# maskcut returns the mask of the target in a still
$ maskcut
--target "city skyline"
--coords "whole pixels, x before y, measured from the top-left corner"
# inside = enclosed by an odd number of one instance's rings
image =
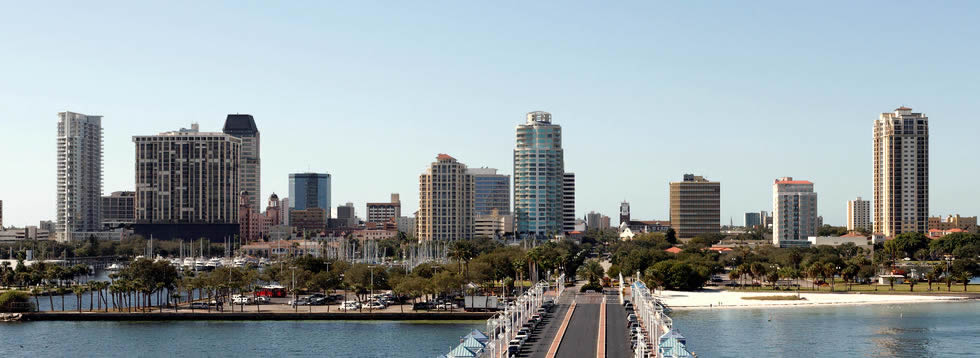
[[[557,15],[571,15],[554,27],[526,34],[508,28],[498,32],[460,25],[468,21],[478,25],[509,16],[527,16],[508,8],[489,11],[481,21],[466,4],[450,9],[464,16],[439,26],[421,9],[405,9],[428,27],[412,28],[396,39],[345,33],[342,27],[363,28],[373,23],[363,15],[344,20],[341,8],[320,9],[337,24],[311,24],[310,34],[293,32],[274,18],[259,27],[270,32],[254,40],[258,50],[278,48],[276,40],[297,34],[297,41],[319,35],[331,38],[331,43],[285,41],[282,57],[264,56],[227,62],[227,54],[243,45],[232,32],[219,32],[191,38],[207,17],[184,19],[191,28],[177,29],[174,38],[138,25],[132,34],[115,34],[109,24],[72,29],[72,35],[57,27],[26,33],[27,25],[64,11],[115,25],[163,23],[146,13],[174,11],[137,5],[135,17],[116,16],[127,8],[104,11],[72,6],[46,9],[23,3],[17,10],[25,15],[0,25],[7,50],[21,55],[0,59],[1,66],[14,69],[0,87],[0,153],[19,153],[10,163],[31,175],[0,176],[0,199],[5,201],[4,225],[22,226],[56,218],[54,130],[58,111],[103,115],[104,145],[103,194],[134,189],[132,135],[163,132],[196,120],[205,131],[220,131],[227,113],[252,113],[262,131],[262,198],[287,193],[288,173],[310,171],[334,173],[335,202],[354,202],[356,207],[389,192],[403,193],[405,214],[417,209],[417,172],[438,152],[452,153],[474,167],[512,168],[513,127],[527,111],[550,111],[562,126],[566,168],[576,172],[576,218],[592,210],[610,214],[624,198],[630,202],[634,219],[668,219],[668,183],[683,173],[697,173],[724,183],[720,220],[770,208],[772,178],[784,175],[807,178],[820,185],[820,213],[828,224],[845,225],[844,202],[855,197],[873,198],[871,141],[873,120],[880,114],[905,105],[930,116],[929,216],[976,215],[980,208],[978,187],[952,190],[954,180],[980,174],[976,165],[963,165],[959,155],[980,152],[971,134],[980,131],[980,124],[969,120],[977,70],[967,64],[977,50],[957,45],[977,36],[977,26],[966,23],[963,11],[895,6],[882,9],[866,4],[834,17],[794,15],[777,21],[775,11],[760,14],[765,20],[821,27],[843,21],[857,34],[881,31],[858,19],[917,12],[924,27],[879,34],[871,45],[840,32],[810,33],[789,25],[783,35],[750,26],[750,9],[717,7],[707,18],[723,17],[737,28],[723,37],[720,23],[673,36],[657,36],[655,45],[614,39],[617,30],[631,30],[630,40],[692,20],[657,18],[662,24],[634,24],[586,33],[571,26],[588,11],[560,10]],[[173,64],[151,59],[160,51],[149,46],[141,53],[115,43],[96,43],[86,38],[119,38],[123,44],[141,34],[184,53]],[[405,39],[422,43],[400,59],[411,71],[395,72],[390,51],[403,51]],[[880,53],[915,48],[920,60],[881,62]],[[492,62],[537,45],[544,44],[536,60]],[[233,23],[234,16],[260,16],[262,9],[234,9],[217,24]],[[84,91],[55,85],[65,80],[90,83],[106,81]],[[60,51],[91,53],[87,58],[58,59]],[[380,21],[415,22],[385,10]],[[835,54],[818,64],[808,58],[815,52]],[[663,13],[688,14],[692,10],[677,4]],[[599,16],[639,16],[602,8]],[[261,64],[287,69],[277,74],[262,73]],[[483,40],[485,48],[468,45],[468,35]],[[726,50],[728,55],[715,60],[703,55]],[[137,85],[154,88],[146,93],[130,93]],[[514,85],[533,82],[541,85],[526,90]],[[455,53],[444,52],[446,42],[460,49]],[[633,175],[618,175],[624,167],[638,171]],[[230,44],[211,49],[205,47],[225,40]],[[368,106],[383,97],[386,106]],[[652,159],[649,169],[635,164]]]

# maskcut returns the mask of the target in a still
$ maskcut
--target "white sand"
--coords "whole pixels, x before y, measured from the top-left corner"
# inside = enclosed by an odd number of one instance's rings
[[[784,295],[796,295],[796,292],[740,292],[707,290],[699,292],[669,291],[658,291],[666,304],[673,309],[743,308],[778,307],[805,307],[819,305],[863,304],[888,304],[954,301],[968,299],[964,297],[914,295],[858,294],[801,293],[804,300],[745,300],[741,297]]]

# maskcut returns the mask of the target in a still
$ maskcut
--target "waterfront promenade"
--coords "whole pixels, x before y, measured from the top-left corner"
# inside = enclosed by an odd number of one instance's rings
[[[534,331],[518,356],[534,358],[569,357],[626,357],[632,355],[629,344],[625,312],[614,289],[604,293],[577,293],[574,286],[557,300],[557,308],[549,316],[542,327]]]

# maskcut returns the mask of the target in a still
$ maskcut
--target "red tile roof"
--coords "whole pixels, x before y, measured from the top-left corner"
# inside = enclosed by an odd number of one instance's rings
[[[441,153],[437,155],[437,159],[442,160],[446,159],[451,160],[456,160],[453,157],[447,154],[446,154]]]
[[[675,246],[665,250],[664,251],[675,254],[682,252],[683,251],[679,248]]]
[[[896,111],[903,110],[912,110],[912,108],[904,107],[906,106],[902,106],[898,108],[897,107]]]

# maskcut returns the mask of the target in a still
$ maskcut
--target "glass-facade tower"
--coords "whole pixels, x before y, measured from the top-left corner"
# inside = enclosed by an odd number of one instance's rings
[[[564,161],[561,140],[561,127],[551,123],[551,113],[536,111],[527,114],[526,123],[516,126],[516,145],[514,151],[514,209],[516,234],[522,237],[537,237],[542,238],[561,233],[563,228],[563,203]]]
[[[324,210],[326,214],[325,217],[329,217],[331,206],[330,200],[331,186],[330,182],[331,178],[330,174],[326,173],[297,173],[289,175],[289,210],[305,210],[311,208],[319,208]]]

